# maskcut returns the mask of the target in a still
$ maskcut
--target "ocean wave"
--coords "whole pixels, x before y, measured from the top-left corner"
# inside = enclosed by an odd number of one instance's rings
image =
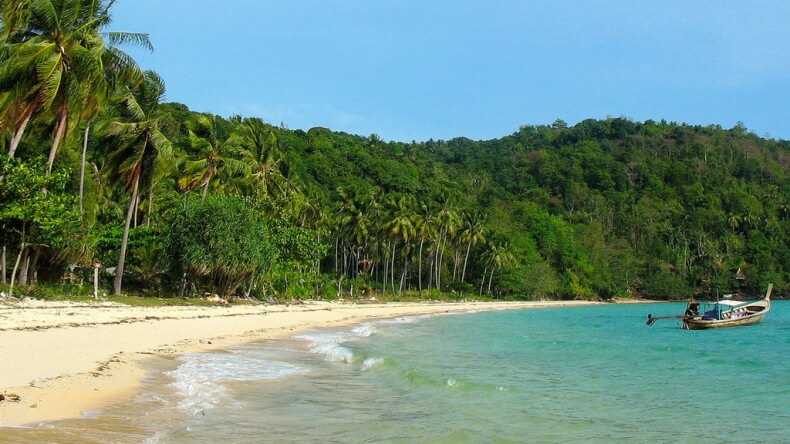
[[[375,331],[375,327],[370,323],[364,323],[353,328],[349,331],[329,332],[315,332],[293,336],[296,339],[307,341],[310,345],[310,352],[322,355],[328,361],[335,362],[352,363],[354,359],[354,353],[347,347],[342,344],[364,337],[370,337]]]
[[[374,357],[370,357],[372,358],[368,358],[363,361],[361,366],[361,370],[364,371],[368,370],[384,362],[384,358]]]
[[[171,385],[177,390],[182,397],[179,407],[195,415],[212,408],[220,403],[228,400],[229,396],[222,382],[237,381],[273,380],[296,374],[303,373],[308,370],[287,363],[270,360],[260,353],[249,350],[239,350],[226,353],[197,353],[184,355],[181,359],[182,363],[174,370],[167,373],[175,380]]]
[[[421,314],[423,315],[402,316],[394,318],[377,321],[378,324],[385,324],[383,325],[392,324],[411,324],[419,321],[424,319],[431,318],[435,316],[434,314]]]
[[[375,331],[375,327],[370,323],[364,323],[354,328],[350,331],[355,335],[361,337],[368,337],[372,335]]]
[[[409,317],[403,316],[405,317],[400,317],[378,321],[379,324],[408,324],[412,323],[417,322],[418,318],[415,316]]]
[[[310,342],[310,352],[317,354],[323,355],[326,361],[350,363],[353,361],[353,352],[349,349],[341,345],[341,344],[350,340],[354,335],[348,332],[326,332],[322,333],[314,333],[298,335],[293,338]]]

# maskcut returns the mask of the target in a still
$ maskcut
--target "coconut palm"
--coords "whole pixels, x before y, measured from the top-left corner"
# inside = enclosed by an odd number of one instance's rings
[[[416,232],[413,221],[413,198],[402,197],[396,201],[390,203],[392,210],[392,217],[386,225],[389,234],[394,240],[392,254],[392,282],[394,287],[395,247],[398,243],[403,242],[402,255],[404,259],[404,264],[401,276],[398,293],[401,294],[408,267],[409,248],[411,240],[416,237]]]
[[[2,5],[3,21],[0,78],[0,92],[6,93],[3,119],[11,124],[13,135],[9,148],[9,156],[13,156],[31,119],[36,115],[46,112],[55,118],[53,141],[48,158],[47,170],[49,174],[60,146],[69,131],[69,119],[75,110],[83,110],[96,94],[102,94],[113,87],[119,78],[141,77],[141,72],[131,57],[119,49],[117,45],[132,43],[151,49],[147,34],[103,32],[111,21],[109,10],[115,1],[87,0],[27,0]]]
[[[171,143],[160,131],[159,124],[158,106],[165,93],[165,85],[156,73],[145,72],[145,81],[128,91],[122,102],[124,109],[123,114],[125,118],[112,124],[107,131],[113,144],[116,148],[110,155],[108,161],[108,172],[111,177],[122,182],[131,195],[126,217],[120,253],[114,283],[114,294],[119,295],[121,291],[130,226],[138,202],[141,185],[149,185],[157,159],[167,159],[171,154]]]
[[[244,183],[252,188],[253,194],[263,198],[269,198],[276,194],[280,195],[285,193],[289,187],[281,168],[282,159],[280,155],[277,137],[273,129],[259,118],[249,118],[242,121],[240,134],[238,136],[238,144],[241,148],[239,151],[242,161],[249,165],[250,175],[244,178]]]
[[[419,211],[413,216],[416,239],[419,239],[418,256],[418,279],[419,291],[423,292],[422,281],[422,274],[423,247],[426,241],[430,240],[434,236],[433,217],[427,205],[422,204]]]
[[[436,241],[436,288],[441,291],[441,274],[444,256],[444,251],[449,237],[454,236],[459,225],[460,221],[457,211],[453,208],[448,198],[444,197],[438,212],[434,220],[435,220],[438,226],[437,232],[439,235]]]
[[[485,242],[485,228],[483,224],[484,220],[482,213],[478,212],[474,212],[472,213],[465,213],[463,217],[463,223],[461,235],[461,240],[467,243],[467,246],[462,269],[461,280],[462,284],[465,280],[465,277],[470,251],[472,247]]]
[[[484,259],[486,263],[486,269],[490,271],[488,282],[488,293],[491,294],[492,284],[494,273],[499,270],[513,264],[516,259],[509,242],[495,242],[490,244],[484,255]],[[485,271],[481,283],[481,294],[483,284],[485,281]]]
[[[248,173],[250,169],[249,165],[237,158],[241,153],[241,149],[238,145],[238,140],[230,136],[218,116],[201,116],[194,124],[188,135],[188,144],[192,155],[182,164],[182,174],[179,180],[180,188],[185,191],[190,191],[198,188],[202,188],[202,196],[204,200],[213,181],[217,177],[228,179],[238,175]]]

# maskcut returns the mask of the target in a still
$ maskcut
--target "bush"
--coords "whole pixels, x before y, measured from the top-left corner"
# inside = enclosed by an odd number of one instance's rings
[[[267,223],[244,199],[218,195],[202,199],[197,196],[188,196],[168,214],[169,228],[165,234],[164,251],[168,261],[172,284],[184,286],[188,283],[198,288],[203,286],[225,297],[233,296],[240,287],[263,273],[270,267],[275,255],[270,239]]]

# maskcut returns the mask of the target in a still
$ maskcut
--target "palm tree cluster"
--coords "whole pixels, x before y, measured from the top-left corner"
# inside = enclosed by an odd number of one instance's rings
[[[526,126],[500,139],[397,142],[315,128],[305,131],[271,125],[258,118],[197,113],[178,103],[164,103],[166,88],[160,76],[139,66],[124,48],[154,49],[146,33],[114,32],[111,11],[116,0],[0,0],[0,293],[44,291],[45,284],[57,286],[91,280],[117,294],[128,291],[165,295],[216,292],[225,296],[298,297],[370,296],[374,294],[435,296],[556,297],[589,298],[641,294],[664,297],[733,289],[732,274],[742,271],[736,285],[752,291],[771,282],[782,292],[790,281],[786,247],[790,238],[788,141],[763,139],[737,126],[732,129],[624,119],[587,120],[570,127],[565,124]]]
[[[494,274],[513,261],[513,255],[507,243],[495,238],[485,226],[485,218],[483,213],[459,209],[446,197],[435,203],[418,202],[414,197],[387,195],[376,192],[360,196],[354,195],[346,190],[338,189],[340,200],[330,223],[334,240],[334,268],[339,291],[354,294],[354,285],[366,287],[357,291],[377,291],[401,294],[405,291],[429,292],[434,291],[473,292],[473,285],[467,281],[470,259],[480,266],[474,268],[485,271],[478,275],[480,293],[492,294],[492,282]]]
[[[70,270],[81,264],[98,262],[102,226],[124,221],[117,249],[113,293],[122,293],[130,234],[144,220],[147,227],[155,216],[155,193],[187,193],[198,189],[204,199],[210,191],[255,196],[271,203],[284,200],[296,191],[282,172],[278,141],[271,127],[259,119],[232,118],[230,123],[220,117],[203,115],[185,122],[176,122],[161,106],[166,90],[163,80],[154,72],[142,70],[121,47],[131,45],[153,50],[147,34],[110,31],[113,0],[17,0],[0,2],[0,130],[5,151],[4,171],[15,172],[14,179],[0,172],[0,186],[4,187],[2,272],[3,284],[9,283],[7,253],[15,242],[18,265],[11,270],[11,284],[26,285],[33,282],[42,263],[67,265]],[[63,146],[80,153],[78,190],[79,227],[69,226],[65,212],[56,218],[61,232],[57,240],[46,237],[44,228],[14,209],[34,201],[58,199],[51,183],[63,183],[61,191],[66,194],[67,182],[47,179],[57,167],[58,154]],[[41,179],[21,183],[19,168],[35,165],[46,133],[51,139],[45,163],[40,167]],[[35,189],[33,193],[14,193],[14,189]],[[63,165],[66,179],[69,165]]]

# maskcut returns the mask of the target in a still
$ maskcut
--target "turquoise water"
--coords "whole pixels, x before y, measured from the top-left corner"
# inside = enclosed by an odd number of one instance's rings
[[[644,323],[646,314],[662,315],[680,313],[682,304],[600,306],[495,312],[371,322],[353,328],[309,332],[290,339],[252,344],[225,352],[185,355],[160,372],[133,406],[119,407],[110,412],[113,422],[85,419],[58,427],[84,439],[89,436],[97,442],[202,443],[334,443],[685,442],[692,443],[751,442],[790,442],[790,302],[777,302],[763,324],[717,331],[681,331],[676,321],[665,321],[648,328]]]
[[[233,390],[234,405],[218,405],[181,430],[162,437],[164,442],[217,442],[229,438],[234,442],[629,442],[787,442],[790,438],[790,304],[779,301],[763,325],[716,331],[684,331],[672,320],[649,327],[644,326],[645,313],[670,314],[681,312],[682,305],[626,305],[496,312],[404,320],[400,323],[370,323],[353,333],[319,332],[309,338],[307,354],[291,344],[261,345],[268,357],[306,370],[273,383],[240,382]]]

